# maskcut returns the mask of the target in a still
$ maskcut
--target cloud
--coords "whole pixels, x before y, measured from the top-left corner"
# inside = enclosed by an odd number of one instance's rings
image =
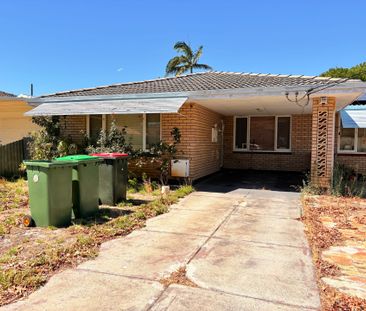
[[[117,72],[120,72],[124,69],[121,67],[117,69]]]

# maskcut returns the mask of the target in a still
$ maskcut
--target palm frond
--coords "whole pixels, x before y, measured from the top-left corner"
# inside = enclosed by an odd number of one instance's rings
[[[179,76],[184,73],[190,70],[191,67],[188,65],[184,65],[177,67],[177,72],[176,70],[175,76]]]
[[[210,66],[206,64],[193,64],[192,68],[193,67],[195,69],[209,70],[213,70],[214,69]]]
[[[206,64],[199,64],[197,63],[199,59],[202,55],[203,50],[203,46],[200,46],[194,53],[189,45],[182,41],[178,41],[174,46],[175,50],[182,53],[181,55],[173,57],[168,63],[166,67],[166,75],[174,74],[178,76],[188,71],[192,73],[194,69],[209,70],[213,68]]]
[[[196,64],[201,56],[203,51],[203,46],[200,46],[196,52],[194,53],[192,61],[193,64]]]
[[[186,43],[182,41],[178,41],[174,46],[174,49],[179,52],[183,53],[187,58],[192,59],[193,55],[193,52],[190,46]]]
[[[173,74],[177,73],[176,72],[176,67],[177,67],[186,61],[185,57],[179,56],[175,56],[177,57],[173,57],[168,63],[166,67],[166,75]]]

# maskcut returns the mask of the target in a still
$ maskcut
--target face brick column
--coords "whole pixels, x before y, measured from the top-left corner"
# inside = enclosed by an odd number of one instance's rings
[[[318,97],[313,98],[312,107],[312,137],[311,160],[311,182],[321,187],[329,188],[331,183],[334,159],[334,148],[335,126],[335,97]]]

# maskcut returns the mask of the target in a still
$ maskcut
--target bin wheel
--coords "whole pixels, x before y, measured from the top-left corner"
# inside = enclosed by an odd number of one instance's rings
[[[22,222],[25,227],[30,227],[34,226],[34,221],[31,216],[27,215],[23,217]]]

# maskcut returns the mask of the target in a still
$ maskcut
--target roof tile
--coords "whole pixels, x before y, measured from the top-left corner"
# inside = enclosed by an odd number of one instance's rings
[[[293,75],[260,74],[256,73],[242,73],[226,72],[210,71],[206,72],[196,73],[174,77],[161,78],[136,82],[123,83],[97,87],[67,91],[41,96],[45,97],[90,96],[99,95],[140,94],[151,93],[187,92],[194,91],[218,90],[244,88],[271,87],[290,87],[303,86],[316,87],[345,81],[345,79],[339,79],[313,76]]]

